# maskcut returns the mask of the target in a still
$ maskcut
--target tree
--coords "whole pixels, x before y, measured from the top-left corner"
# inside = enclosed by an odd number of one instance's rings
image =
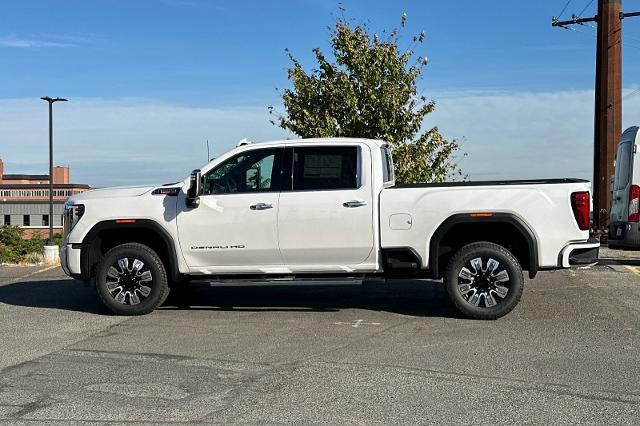
[[[411,45],[405,51],[399,47],[400,31],[406,25],[406,14],[402,14],[401,29],[396,28],[383,38],[375,34],[371,35],[366,25],[358,24],[351,26],[345,18],[338,19],[330,34],[330,41],[333,57],[330,61],[319,48],[312,49],[318,65],[308,74],[289,50],[285,50],[293,65],[288,70],[288,77],[294,87],[281,92],[286,114],[278,114],[272,106],[268,111],[276,117],[271,122],[304,138],[315,137],[359,137],[385,140],[391,144],[396,168],[396,180],[401,183],[440,182],[462,173],[455,162],[455,153],[460,149],[458,141],[444,139],[436,126],[423,132],[422,125],[425,117],[435,109],[435,102],[417,93],[417,83],[427,62],[426,57],[415,56],[413,48],[424,42],[424,31],[413,37]]]

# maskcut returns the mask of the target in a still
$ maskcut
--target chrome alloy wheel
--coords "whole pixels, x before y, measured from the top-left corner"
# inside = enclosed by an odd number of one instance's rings
[[[477,257],[470,260],[460,271],[458,277],[458,289],[466,302],[477,307],[485,307],[490,308],[495,306],[508,296],[510,278],[507,271],[497,260],[490,258]]]
[[[146,298],[150,295],[153,279],[151,271],[140,259],[124,257],[118,259],[109,268],[107,272],[106,288],[113,299],[118,302],[124,305],[136,305]]]

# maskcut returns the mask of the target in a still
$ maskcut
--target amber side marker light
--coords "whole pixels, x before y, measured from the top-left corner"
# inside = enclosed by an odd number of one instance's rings
[[[117,223],[133,223],[137,221],[134,219],[119,219],[114,221]]]
[[[472,217],[492,217],[493,215],[493,213],[470,213],[469,216]]]

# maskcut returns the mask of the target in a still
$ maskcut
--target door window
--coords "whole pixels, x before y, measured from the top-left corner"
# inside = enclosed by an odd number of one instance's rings
[[[394,173],[392,159],[391,155],[388,148],[381,148],[382,165],[383,175],[383,182],[388,182],[394,180]]]
[[[630,179],[630,170],[632,150],[632,142],[626,142],[619,145],[615,167],[615,174],[614,178],[615,188],[616,191],[625,189]]]
[[[280,165],[281,149],[259,149],[237,155],[226,161],[205,175],[203,192],[205,195],[214,194],[264,192],[280,191]]]
[[[311,190],[355,189],[359,187],[358,177],[358,146],[339,146],[333,147],[325,146],[323,147],[307,147],[295,148],[294,155],[293,189],[298,191]]]

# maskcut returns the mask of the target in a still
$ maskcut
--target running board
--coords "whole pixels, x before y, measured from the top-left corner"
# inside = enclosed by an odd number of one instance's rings
[[[233,278],[220,276],[194,279],[190,280],[190,285],[197,286],[231,286],[235,285],[248,286],[285,285],[301,286],[300,285],[361,285],[367,277],[363,275],[355,276],[291,276],[269,277],[259,276],[261,277],[239,277]],[[380,277],[376,277],[371,280],[377,283],[384,282],[384,278]]]

